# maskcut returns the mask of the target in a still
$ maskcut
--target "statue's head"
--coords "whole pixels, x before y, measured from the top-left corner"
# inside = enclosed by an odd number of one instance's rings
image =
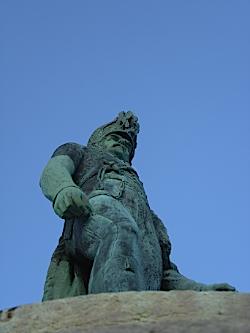
[[[138,118],[130,111],[126,112],[120,112],[116,118],[111,122],[104,125],[96,129],[91,136],[88,142],[88,147],[102,150],[106,150],[112,153],[127,162],[131,163],[132,159],[133,159],[137,143],[137,135],[139,132],[139,127]]]

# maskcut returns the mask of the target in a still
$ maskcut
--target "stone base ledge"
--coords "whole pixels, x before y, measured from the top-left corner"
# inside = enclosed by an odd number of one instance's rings
[[[123,333],[127,332],[140,333],[185,333],[205,332],[210,333],[250,333],[250,294],[227,292],[206,292],[184,291],[157,292],[129,292],[89,295],[52,301],[36,304],[26,305],[2,311],[0,315],[0,333]]]

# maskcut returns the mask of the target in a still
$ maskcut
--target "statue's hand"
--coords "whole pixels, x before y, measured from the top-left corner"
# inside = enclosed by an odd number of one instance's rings
[[[206,290],[221,291],[236,291],[235,287],[232,286],[227,283],[217,283],[219,284],[214,284],[208,285],[206,286]]]
[[[90,215],[92,210],[86,195],[85,195],[79,187],[75,186],[71,186],[65,188],[59,192],[55,200],[53,207],[55,212],[59,217],[64,218],[78,217],[82,215],[86,217]]]

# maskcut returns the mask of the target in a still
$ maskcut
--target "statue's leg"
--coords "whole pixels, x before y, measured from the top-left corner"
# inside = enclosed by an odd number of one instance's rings
[[[86,257],[94,260],[89,282],[88,293],[114,292],[136,290],[144,290],[145,286],[143,272],[141,251],[138,239],[140,237],[138,227],[130,214],[120,202],[112,197],[105,195],[99,195],[90,199],[91,205],[95,214],[86,221],[81,221],[81,224],[77,224],[82,228],[78,232],[75,230],[74,234],[81,235],[81,245]]]

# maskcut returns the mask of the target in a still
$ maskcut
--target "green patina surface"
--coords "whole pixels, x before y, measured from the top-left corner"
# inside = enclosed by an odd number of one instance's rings
[[[137,117],[131,111],[119,113],[115,120],[95,130],[86,147],[76,143],[67,143],[57,148],[50,159],[41,176],[40,185],[44,194],[52,203],[55,213],[65,221],[63,233],[53,254],[46,278],[43,300],[47,300],[87,294],[91,293],[151,290],[171,290],[175,289],[184,290],[234,290],[234,288],[226,283],[207,285],[190,280],[181,274],[174,263],[170,259],[171,246],[166,228],[159,218],[150,207],[143,185],[137,173],[132,166],[132,162],[137,144],[137,135],[139,131],[139,125]]]

